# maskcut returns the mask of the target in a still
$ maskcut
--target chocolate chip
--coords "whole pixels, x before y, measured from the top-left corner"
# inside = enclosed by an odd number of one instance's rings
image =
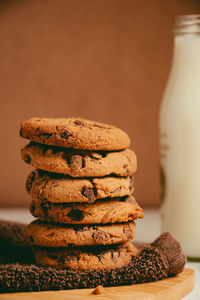
[[[103,125],[99,125],[101,124],[94,123],[93,126],[94,127],[105,129],[112,129],[110,127]]]
[[[47,237],[52,237],[56,234],[54,232],[50,232],[52,233],[47,234]]]
[[[80,120],[76,120],[75,122],[74,120],[74,124],[79,126],[82,127],[87,127],[87,126],[84,122]]]
[[[34,243],[34,240],[31,234],[29,237],[28,237],[30,242],[33,243]]]
[[[123,231],[127,238],[130,239],[132,238],[132,233],[129,228],[124,228]]]
[[[126,164],[124,164],[123,167],[125,169],[127,169],[128,165]]]
[[[65,130],[61,132],[60,135],[61,138],[68,139],[69,135],[69,133]]]
[[[82,192],[81,192],[83,196],[85,196],[91,203],[95,201],[97,194],[96,190],[95,188],[91,188],[83,187]]]
[[[92,237],[96,243],[102,243],[104,244],[108,239],[109,241],[110,236],[109,234],[102,231],[95,231],[92,235]]]
[[[27,153],[24,158],[24,161],[29,164],[31,163],[31,158]]]
[[[52,135],[52,133],[43,133],[41,134],[44,138],[49,139]]]
[[[26,189],[29,193],[31,189],[32,188],[32,184],[34,180],[36,175],[35,172],[32,172],[28,177],[26,183]]]
[[[39,138],[41,139],[42,143],[46,143],[44,142],[49,139],[52,135],[52,133],[40,133],[42,134],[38,134]]]
[[[95,123],[94,122],[93,126],[99,128],[105,128],[105,127]]]
[[[59,186],[59,184],[58,183],[54,183],[52,186],[55,188]]]
[[[75,221],[79,221],[83,220],[84,216],[84,212],[78,209],[72,209],[67,215],[70,219]]]
[[[84,160],[82,156],[78,155],[72,155],[70,162],[71,167],[84,168]]]
[[[134,179],[132,174],[130,177],[130,179],[129,190],[132,191],[134,184]]]

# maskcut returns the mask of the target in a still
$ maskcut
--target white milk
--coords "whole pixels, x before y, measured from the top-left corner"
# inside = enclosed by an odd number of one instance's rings
[[[161,207],[162,227],[163,231],[168,231],[172,233],[178,241],[182,244],[183,250],[188,257],[196,258],[200,258],[200,23],[200,16],[182,16],[177,19],[177,28],[175,36],[174,54],[172,67],[167,85],[161,106],[160,117],[160,147],[161,179],[162,191]]]

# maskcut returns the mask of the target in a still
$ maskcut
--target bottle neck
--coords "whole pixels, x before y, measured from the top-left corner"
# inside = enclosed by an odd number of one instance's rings
[[[186,70],[183,72],[187,72],[186,66],[188,68],[190,68],[199,69],[199,73],[200,71],[200,34],[185,34],[187,35],[182,34],[184,35],[179,35],[175,36],[174,43],[173,66],[175,64],[178,69],[180,68]]]
[[[194,34],[199,34],[200,32],[200,15],[185,15],[181,16],[177,16],[175,19],[174,24],[174,34],[177,35]]]
[[[199,70],[200,68],[200,15],[182,15],[184,16],[179,16],[175,18],[174,29],[174,36],[175,34],[174,43],[174,54],[173,58],[174,64],[178,64],[179,67],[190,66],[195,67],[195,65],[198,65]]]

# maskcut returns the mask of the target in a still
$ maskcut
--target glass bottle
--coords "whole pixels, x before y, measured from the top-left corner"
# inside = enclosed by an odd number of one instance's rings
[[[190,258],[200,260],[200,15],[187,15],[177,17],[176,16],[174,28],[174,47],[173,62],[161,105],[160,112],[160,155],[161,177],[161,214],[162,230],[171,232],[182,245],[184,253]]]

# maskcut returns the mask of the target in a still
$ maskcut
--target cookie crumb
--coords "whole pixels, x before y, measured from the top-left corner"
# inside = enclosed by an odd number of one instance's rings
[[[91,293],[96,294],[101,294],[103,291],[103,286],[99,285],[94,289],[95,290]]]

